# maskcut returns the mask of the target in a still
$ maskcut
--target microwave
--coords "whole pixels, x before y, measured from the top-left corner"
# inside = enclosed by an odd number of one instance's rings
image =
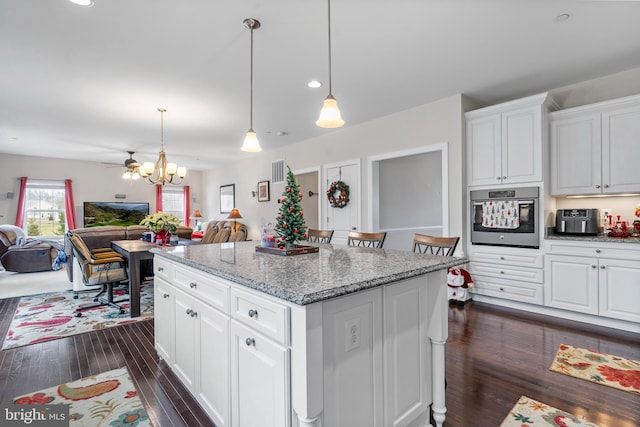
[[[471,228],[470,235],[472,244],[481,245],[532,248],[539,249],[540,237],[539,187],[522,187],[505,189],[474,190],[470,192],[471,210],[470,214]]]

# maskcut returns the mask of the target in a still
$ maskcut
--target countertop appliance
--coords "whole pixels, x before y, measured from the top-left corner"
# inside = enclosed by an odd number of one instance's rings
[[[539,249],[540,241],[539,187],[521,187],[516,188],[481,190],[474,190],[470,192],[471,206],[471,243],[475,245],[508,246]]]
[[[560,234],[571,234],[596,235],[601,232],[600,222],[600,218],[598,209],[559,209],[556,213],[555,233]]]

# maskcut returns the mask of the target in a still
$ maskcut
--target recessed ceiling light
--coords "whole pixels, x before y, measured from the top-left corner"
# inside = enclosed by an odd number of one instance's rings
[[[557,16],[556,15],[555,22],[562,22],[567,20],[570,18],[570,14],[564,13],[565,14],[561,14]]]
[[[75,4],[82,6],[85,6],[90,7],[94,5],[94,0],[68,0]]]
[[[307,86],[310,88],[320,88],[322,85],[322,83],[316,80],[311,80],[313,81],[308,82]]]

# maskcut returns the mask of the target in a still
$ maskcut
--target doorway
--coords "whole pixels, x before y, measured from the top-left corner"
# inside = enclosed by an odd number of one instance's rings
[[[318,229],[319,227],[320,210],[319,177],[319,171],[316,167],[315,169],[298,171],[294,172],[300,191],[303,196],[301,200],[301,208],[304,213],[305,223],[308,228]]]

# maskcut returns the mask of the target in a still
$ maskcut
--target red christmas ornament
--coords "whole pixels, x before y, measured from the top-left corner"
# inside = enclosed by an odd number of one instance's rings
[[[294,232],[297,233],[298,233],[298,228],[294,228]]]
[[[280,215],[280,219],[284,219],[284,216],[282,215]]]
[[[306,232],[305,234],[304,232],[303,237],[306,239],[308,237]]]
[[[290,209],[290,212],[293,212],[294,210],[294,209],[292,206]]]
[[[286,228],[287,226],[287,224],[285,223],[283,223],[283,228]]]
[[[291,191],[291,188],[287,188],[286,191],[288,193],[292,192]]]
[[[303,198],[303,194],[301,193],[299,193],[299,198]]]
[[[303,216],[303,211],[300,211],[300,216]]]
[[[281,200],[281,203],[285,203],[286,199],[286,198],[283,197]]]

